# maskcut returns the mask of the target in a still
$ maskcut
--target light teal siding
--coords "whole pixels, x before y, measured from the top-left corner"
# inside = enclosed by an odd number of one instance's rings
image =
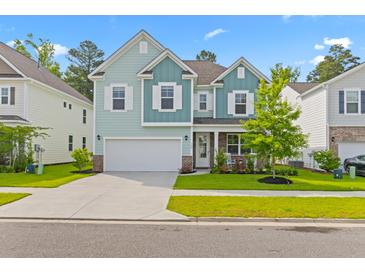
[[[213,111],[206,111],[202,112],[200,111],[194,110],[194,114],[193,112],[194,117],[206,118],[208,117],[212,118],[213,116]],[[213,89],[211,88],[201,88],[195,87],[194,90],[194,95],[195,95],[200,91],[208,91],[209,93],[209,94],[213,95]],[[210,97],[213,98],[213,97],[214,96]],[[195,96],[194,100],[196,98]],[[214,109],[214,106],[213,107]]]
[[[153,69],[153,79],[145,80],[144,83],[144,122],[191,122],[191,80],[182,80],[182,70],[174,61],[167,57],[156,66]],[[182,85],[182,110],[176,110],[176,112],[160,112],[157,110],[152,109],[152,85],[158,85],[159,82],[174,82],[178,85]]]
[[[216,98],[217,102],[216,117],[219,118],[233,118],[233,115],[228,115],[228,105],[227,101],[228,97],[228,93],[234,90],[249,90],[250,93],[254,93],[257,89],[259,84],[259,79],[250,71],[246,67],[245,72],[245,79],[237,79],[237,68],[231,72],[223,78],[224,82],[223,88],[216,88]]]
[[[123,55],[105,70],[104,80],[97,80],[95,84],[95,112],[96,116],[95,127],[95,134],[102,136],[100,141],[96,139],[95,144],[95,155],[103,155],[103,137],[181,137],[183,141],[182,147],[183,155],[191,155],[191,127],[157,127],[145,128],[141,126],[141,82],[137,77],[137,73],[141,69],[153,59],[160,54],[159,50],[149,43],[148,48],[148,54],[139,54],[139,46],[137,42]],[[112,83],[126,83],[133,87],[133,111],[123,112],[116,112],[104,111],[104,87]],[[188,141],[184,140],[184,136],[188,136]]]

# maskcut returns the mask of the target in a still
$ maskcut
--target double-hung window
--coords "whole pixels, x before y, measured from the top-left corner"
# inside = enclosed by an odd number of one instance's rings
[[[6,105],[10,104],[10,89],[7,87],[1,87],[0,92],[1,100],[1,104]]]
[[[86,114],[87,116],[87,112],[86,109],[83,109],[83,124],[86,124],[87,119]]]
[[[227,137],[227,152],[233,155],[240,155],[244,154],[251,153],[251,149],[244,146],[243,139],[241,138],[243,137],[238,134],[228,134]]]
[[[70,135],[68,137],[68,151],[73,151],[73,137],[74,136]]]
[[[247,94],[245,93],[235,93],[235,114],[241,115],[241,114],[243,115],[247,113]]]
[[[199,96],[199,110],[203,111],[207,110],[207,99],[208,95],[205,93],[200,93]]]
[[[161,109],[164,110],[173,110],[174,108],[174,87],[172,86],[161,86]]]
[[[125,87],[113,87],[112,92],[112,106],[113,110],[125,110]]]
[[[358,114],[360,109],[359,105],[360,99],[360,92],[357,90],[347,90],[346,93],[346,113],[349,114]]]

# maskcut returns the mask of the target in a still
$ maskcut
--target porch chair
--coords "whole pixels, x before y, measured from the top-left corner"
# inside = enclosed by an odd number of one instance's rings
[[[235,165],[235,161],[236,160],[232,159],[231,153],[225,153],[227,159],[226,163],[228,168],[233,169],[231,168]]]

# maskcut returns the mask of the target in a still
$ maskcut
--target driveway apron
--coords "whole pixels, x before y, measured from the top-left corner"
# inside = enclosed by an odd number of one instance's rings
[[[186,219],[182,215],[166,210],[166,208],[177,174],[176,172],[108,172],[85,178],[76,181],[57,188],[42,189],[38,188],[0,188],[0,192],[19,192],[32,193],[32,195],[18,201],[0,207],[0,217],[35,218],[59,218],[82,219],[121,219],[140,220],[144,219],[149,220],[169,220]]]

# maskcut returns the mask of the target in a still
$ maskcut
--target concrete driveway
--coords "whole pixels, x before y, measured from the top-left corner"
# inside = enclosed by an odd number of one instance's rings
[[[39,218],[59,218],[82,219],[100,219],[167,220],[187,219],[185,217],[176,213],[166,210],[167,203],[172,192],[172,187],[176,179],[177,173],[173,172],[109,172],[78,180],[60,187],[51,189],[31,188],[0,188],[0,192],[32,193],[32,195],[18,201],[0,207],[0,217]]]

